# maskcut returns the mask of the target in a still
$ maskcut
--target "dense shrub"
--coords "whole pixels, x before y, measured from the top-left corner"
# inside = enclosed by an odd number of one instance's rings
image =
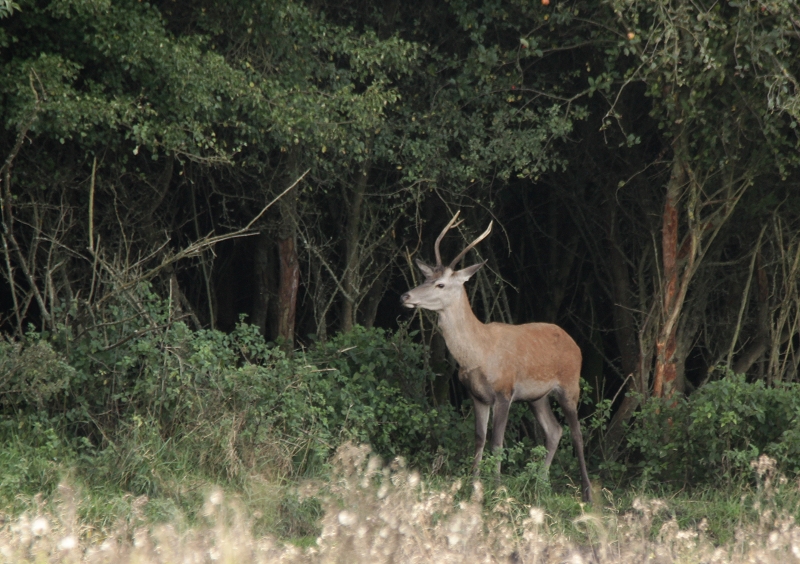
[[[75,370],[64,361],[47,342],[34,341],[25,346],[19,342],[0,341],[0,388],[3,392],[0,396],[0,405],[4,411],[9,410],[13,411],[22,408],[42,409],[57,395],[68,389],[75,376]]]
[[[429,390],[433,375],[426,362],[426,351],[403,327],[395,333],[361,327],[290,355],[265,342],[255,327],[242,324],[229,334],[211,330],[193,331],[173,317],[168,303],[161,301],[145,286],[138,290],[134,307],[123,300],[109,305],[89,329],[76,322],[52,334],[31,334],[19,342],[0,341],[0,495],[10,500],[22,488],[48,491],[58,483],[57,468],[61,461],[131,492],[153,494],[174,490],[190,476],[213,481],[235,481],[253,473],[290,476],[316,474],[336,447],[346,441],[369,443],[382,457],[404,456],[413,466],[460,474],[469,468],[473,443],[472,418],[448,406],[432,406]],[[647,402],[628,431],[629,453],[645,477],[678,484],[701,483],[749,473],[748,464],[762,453],[774,457],[783,472],[800,474],[800,386],[790,383],[771,388],[730,373],[683,399]],[[531,415],[523,404],[513,409],[503,461],[505,474],[520,477],[529,487],[542,460],[529,431]],[[552,474],[557,480],[576,475],[566,440],[559,451]]]
[[[800,384],[786,383],[771,387],[766,386],[763,381],[747,382],[744,375],[725,373],[722,378],[705,385],[687,398],[664,400],[651,399],[646,403],[629,431],[628,444],[640,457],[639,465],[645,475],[662,481],[698,483],[732,478],[737,475],[749,475],[749,463],[763,453],[775,457],[782,472],[800,474]]]
[[[472,426],[448,406],[433,407],[428,391],[433,375],[424,361],[426,351],[401,328],[395,335],[380,329],[365,329],[357,326],[353,331],[316,346],[306,354],[307,361],[319,367],[319,373],[313,383],[313,388],[324,396],[325,407],[332,416],[325,424],[330,431],[338,433],[337,445],[344,439],[370,444],[381,455],[403,455],[415,464],[429,465],[435,453],[445,453],[459,461],[471,448]]]
[[[432,375],[426,364],[425,350],[402,329],[395,334],[363,327],[290,356],[266,343],[255,327],[241,324],[230,335],[214,330],[192,331],[182,322],[172,322],[169,307],[143,286],[137,304],[147,315],[138,315],[123,303],[109,305],[104,321],[88,331],[75,324],[53,335],[30,335],[21,343],[0,342],[2,428],[4,444],[34,445],[51,457],[58,446],[91,472],[136,493],[158,494],[187,473],[199,472],[212,479],[235,480],[242,471],[292,475],[316,471],[339,444],[349,439],[369,443],[383,456],[405,455],[414,465],[428,466],[438,456],[440,461],[459,460],[471,447],[471,425],[449,407],[434,408],[427,398]],[[41,469],[19,462],[5,493],[10,495],[15,486],[29,480],[32,487],[44,487]]]

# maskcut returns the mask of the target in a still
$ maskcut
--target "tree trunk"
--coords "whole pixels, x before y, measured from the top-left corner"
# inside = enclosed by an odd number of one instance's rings
[[[379,275],[367,292],[367,294],[364,300],[364,305],[358,313],[359,323],[366,328],[373,328],[377,314],[378,306],[385,292],[388,275],[387,270],[383,270]]]
[[[270,258],[272,247],[271,236],[264,229],[255,239],[255,248],[253,253],[255,286],[254,299],[251,317],[251,323],[258,327],[263,336],[267,336],[269,332],[267,326],[270,297],[270,289],[275,287],[270,283],[273,272]]]
[[[668,183],[662,218],[662,267],[663,277],[662,300],[662,313],[663,319],[656,342],[656,356],[653,387],[653,392],[656,397],[670,397],[673,393],[677,374],[675,353],[677,349],[676,333],[678,325],[677,320],[684,301],[679,297],[678,246],[678,238],[679,216],[678,209],[680,194],[686,183],[686,174],[682,151],[676,149],[671,176]]]
[[[281,341],[283,349],[290,352],[294,347],[294,341],[297,297],[298,293],[300,272],[296,241],[296,214],[297,190],[292,190],[280,201],[281,223],[278,232],[278,238],[277,242],[279,265],[279,276],[277,302],[278,320],[278,337]]]
[[[315,334],[317,339],[322,342],[327,341],[327,315],[333,301],[333,297],[334,291],[329,288],[325,283],[323,272],[323,266],[320,260],[313,261],[310,273],[313,283],[313,303],[314,315],[316,326]]]
[[[764,267],[760,249],[757,249],[755,257],[757,312],[756,321],[757,325],[755,338],[740,356],[733,365],[732,369],[734,373],[741,374],[746,373],[767,351],[771,346],[769,320],[770,313],[769,298],[769,286],[767,274]],[[781,344],[789,340],[791,335],[788,331],[781,336]]]
[[[617,217],[613,194],[607,200],[609,211],[605,215],[609,219],[608,230],[608,260],[613,296],[613,304],[612,311],[615,339],[620,352],[620,360],[622,371],[627,380],[622,384],[635,393],[625,394],[608,427],[605,438],[607,446],[613,451],[620,445],[623,439],[624,423],[630,419],[639,404],[641,395],[645,394],[647,389],[647,373],[640,360],[640,352],[637,344],[636,321],[633,314],[635,310],[630,285],[630,274],[617,232]]]
[[[431,368],[436,375],[433,382],[433,400],[435,406],[443,405],[449,402],[449,396],[450,384],[453,373],[453,368],[447,360],[447,350],[445,340],[439,331],[435,331],[432,335],[431,344]]]
[[[578,230],[571,226],[565,229],[570,219],[568,215],[559,213],[559,200],[553,196],[548,205],[548,215],[550,220],[547,235],[549,240],[547,251],[549,258],[547,265],[543,270],[543,274],[546,278],[547,292],[539,298],[544,298],[542,321],[553,323],[558,323],[561,309],[570,287],[570,278],[576,262],[577,249],[580,242],[580,234]]]
[[[597,323],[592,323],[590,335],[590,345],[585,347],[583,352],[582,376],[592,387],[592,401],[596,406],[604,397],[604,351],[603,334]]]
[[[235,309],[235,292],[231,290],[235,287],[235,276],[233,270],[231,258],[235,256],[236,250],[236,241],[225,241],[216,246],[215,253],[218,258],[213,262],[211,274],[213,285],[215,321],[215,328],[224,331],[229,331],[234,328],[238,320],[237,313]]]
[[[180,289],[176,270],[173,268],[169,268],[169,290],[171,301],[171,307],[173,308],[172,317],[176,320],[187,316],[195,330],[201,330],[202,326],[191,304]]]
[[[355,323],[356,304],[359,292],[359,258],[358,254],[360,234],[362,207],[368,181],[368,174],[369,162],[365,161],[354,183],[352,198],[349,203],[348,216],[345,231],[345,266],[342,283],[344,292],[342,310],[341,330],[345,333],[351,331]]]

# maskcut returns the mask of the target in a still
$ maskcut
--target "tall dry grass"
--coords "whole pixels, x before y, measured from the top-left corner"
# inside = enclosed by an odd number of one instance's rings
[[[205,523],[189,527],[177,522],[149,526],[135,516],[148,501],[141,497],[133,503],[134,516],[101,533],[78,519],[78,495],[68,486],[62,484],[56,509],[47,511],[41,499],[36,513],[5,519],[0,530],[0,557],[5,562],[112,563],[319,563],[502,562],[526,563],[653,562],[743,562],[784,563],[800,561],[800,528],[789,514],[779,511],[771,501],[786,479],[776,475],[774,461],[762,456],[754,467],[761,481],[758,522],[740,526],[730,544],[716,547],[705,533],[704,523],[693,529],[682,529],[669,515],[665,501],[637,499],[631,512],[619,513],[611,507],[602,511],[589,509],[572,524],[582,533],[571,536],[556,528],[544,509],[522,505],[499,489],[489,504],[484,502],[481,482],[466,486],[457,481],[446,489],[431,489],[416,471],[406,469],[401,459],[385,465],[366,448],[347,445],[337,450],[330,482],[305,484],[299,494],[322,499],[325,511],[316,545],[304,549],[268,536],[253,535],[252,520],[235,500],[227,500],[220,489],[210,492],[201,511]]]

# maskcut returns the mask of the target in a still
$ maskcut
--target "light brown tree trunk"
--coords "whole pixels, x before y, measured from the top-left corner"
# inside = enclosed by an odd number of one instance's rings
[[[686,174],[682,151],[676,149],[671,176],[668,183],[662,218],[662,267],[663,277],[662,300],[662,313],[663,319],[656,342],[656,355],[653,386],[653,392],[656,397],[671,397],[674,390],[677,374],[675,353],[677,349],[676,333],[678,326],[677,320],[684,300],[679,294],[678,241],[679,214],[678,209],[680,194],[686,183]]]
[[[278,337],[283,341],[283,347],[287,350],[292,350],[294,346],[294,337],[296,313],[296,304],[299,285],[299,264],[295,241],[293,237],[278,239],[278,248],[280,260],[280,274],[278,296]]]
[[[300,272],[296,241],[296,212],[297,190],[292,190],[281,201],[281,224],[279,229],[277,242],[279,266],[279,276],[277,302],[278,320],[278,337],[282,342],[284,350],[291,351],[294,347],[294,342],[297,298],[299,286]]]

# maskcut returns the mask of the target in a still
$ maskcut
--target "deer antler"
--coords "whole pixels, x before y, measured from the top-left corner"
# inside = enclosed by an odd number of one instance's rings
[[[466,253],[474,247],[489,235],[492,229],[493,221],[490,221],[488,228],[462,251],[450,264],[449,267],[452,271],[456,267],[457,263],[466,255]],[[437,259],[438,257],[438,250],[437,252]]]
[[[447,232],[458,223],[455,223],[460,213],[460,210],[455,213],[455,214],[448,224],[447,224],[438,237],[435,242],[434,250],[435,254],[436,262],[437,267],[443,266],[442,265],[441,257],[439,247],[441,241]]]

